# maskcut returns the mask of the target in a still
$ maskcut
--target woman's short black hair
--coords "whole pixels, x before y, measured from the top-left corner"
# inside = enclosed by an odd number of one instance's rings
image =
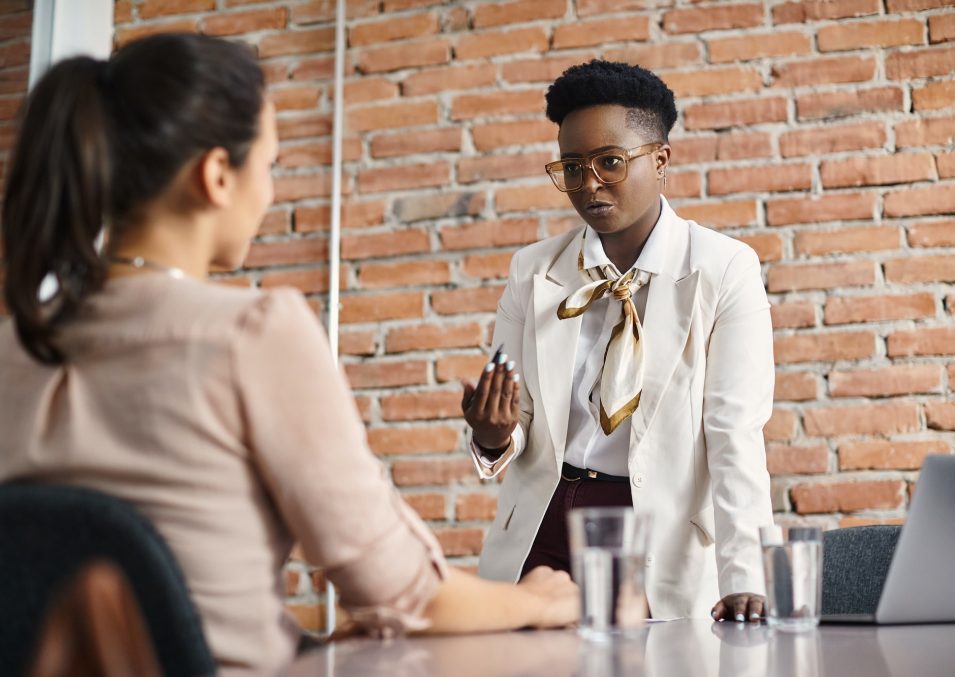
[[[586,107],[605,104],[620,105],[632,109],[626,123],[666,142],[677,117],[673,93],[659,77],[650,71],[639,66],[595,59],[590,62],[569,67],[550,87],[546,95],[546,116],[559,126],[570,112]]]

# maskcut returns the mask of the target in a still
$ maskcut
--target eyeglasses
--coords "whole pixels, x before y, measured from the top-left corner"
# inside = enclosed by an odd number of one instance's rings
[[[628,175],[628,165],[630,160],[655,152],[663,146],[659,141],[637,147],[629,150],[617,147],[608,148],[581,158],[570,158],[545,164],[545,169],[557,188],[563,192],[572,192],[580,189],[583,185],[584,169],[589,168],[603,185],[612,185],[625,180]]]

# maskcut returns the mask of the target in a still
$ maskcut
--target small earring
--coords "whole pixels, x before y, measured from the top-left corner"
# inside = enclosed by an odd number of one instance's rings
[[[666,170],[662,170],[664,171],[658,173],[658,177],[662,178],[663,180],[663,186],[664,192],[666,189],[667,181],[667,177]]]

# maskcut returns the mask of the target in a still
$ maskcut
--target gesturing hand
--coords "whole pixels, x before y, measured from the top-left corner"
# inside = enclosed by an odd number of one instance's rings
[[[727,595],[716,604],[710,614],[716,620],[757,621],[763,616],[765,600],[763,596],[752,593],[738,593]]]
[[[518,424],[520,409],[519,403],[520,387],[520,378],[513,361],[508,362],[506,354],[501,353],[485,367],[476,386],[466,381],[462,382],[463,387],[462,410],[467,423],[471,426],[475,443],[485,449],[493,450],[508,446],[511,434]]]

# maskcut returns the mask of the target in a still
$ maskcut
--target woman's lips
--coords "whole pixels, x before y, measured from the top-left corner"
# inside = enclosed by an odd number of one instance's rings
[[[604,217],[609,215],[614,209],[614,205],[604,202],[592,202],[587,205],[586,208],[587,213],[596,217]]]

